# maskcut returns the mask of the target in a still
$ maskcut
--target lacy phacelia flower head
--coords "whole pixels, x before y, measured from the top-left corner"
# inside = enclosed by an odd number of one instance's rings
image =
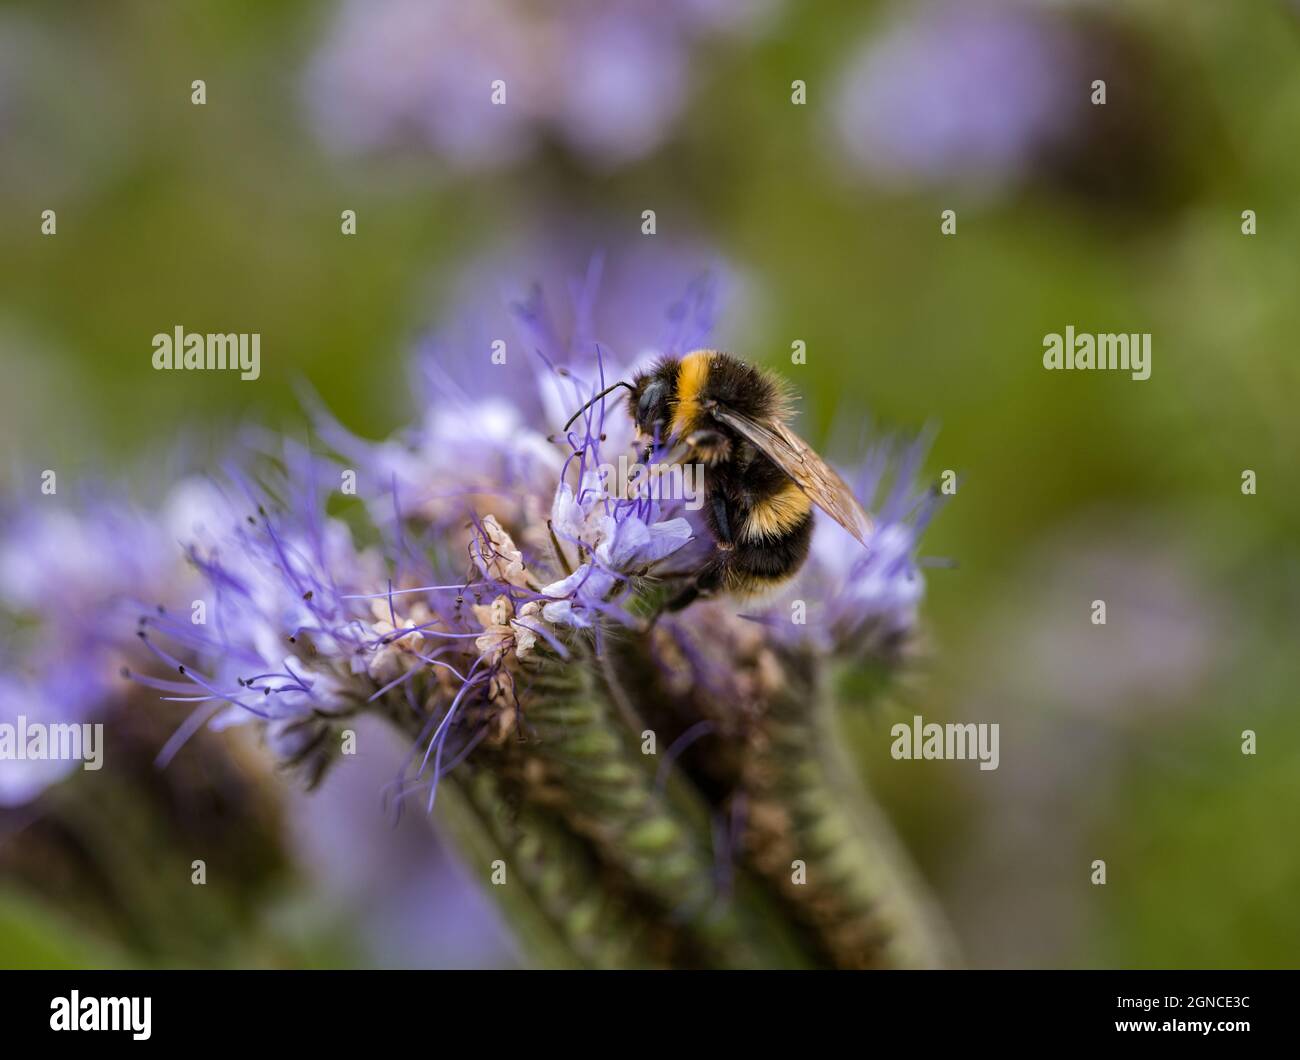
[[[347,525],[324,517],[318,465],[307,452],[286,446],[283,467],[266,471],[274,487],[263,487],[236,471],[227,482],[193,480],[173,499],[174,517],[187,528],[184,553],[205,581],[200,615],[142,614],[136,635],[154,658],[173,672],[165,679],[154,672],[135,673],[135,680],[199,707],[160,756],[168,761],[192,732],[208,721],[218,728],[257,718],[264,720],[269,744],[282,760],[302,767],[314,781],[329,759],[324,742],[331,720],[354,710],[370,691],[366,648],[376,651],[382,636],[363,620],[364,606],[345,598],[347,586],[371,583],[384,569],[376,553],[355,548]]]
[[[756,30],[775,4],[761,0],[624,0],[537,5],[511,0],[476,0],[471,5],[447,0],[356,0],[345,4],[305,76],[305,95],[321,139],[342,151],[359,152],[412,145],[428,148],[458,168],[473,170],[505,165],[529,154],[545,136],[553,135],[595,166],[606,168],[637,159],[660,145],[685,103],[691,79],[691,53],[700,41]]]
[[[413,359],[413,390],[420,399],[417,424],[378,444],[354,437],[318,405],[315,417],[318,432],[357,475],[357,493],[367,504],[371,520],[390,534],[408,517],[443,531],[466,527],[468,511],[494,515],[527,546],[549,546],[545,523],[572,447],[552,437],[574,410],[593,395],[599,371],[610,381],[663,353],[682,354],[704,343],[713,330],[720,268],[699,269],[700,255],[673,249],[613,255],[541,254],[523,247],[472,268],[455,293],[453,316],[420,340]],[[626,415],[604,417],[603,451],[616,454],[631,439],[632,425]]]
[[[607,475],[590,471],[584,473],[576,491],[564,482],[556,495],[551,524],[562,552],[586,558],[569,575],[542,588],[547,601],[542,608],[542,616],[551,623],[591,627],[603,613],[623,620],[626,614],[611,602],[630,591],[635,577],[649,575],[658,563],[684,547],[692,538],[693,530],[685,518],[660,519],[660,505],[651,498],[619,498],[611,496]],[[599,456],[599,443],[589,435],[583,441]]]
[[[678,501],[658,501],[649,480],[624,481],[619,471],[633,452],[634,425],[608,398],[595,402],[565,431],[565,421],[623,369],[590,332],[586,310],[595,292],[580,285],[569,328],[539,288],[513,310],[528,354],[499,367],[490,360],[490,345],[425,362],[430,405],[421,428],[380,444],[361,442],[321,413],[321,431],[340,455],[328,458],[291,444],[254,475],[233,470],[224,486],[190,491],[188,556],[209,583],[210,617],[204,630],[159,615],[143,618],[140,639],[175,675],[138,679],[176,697],[198,699],[199,708],[168,754],[197,726],[262,719],[274,751],[315,781],[336,754],[346,719],[363,710],[400,711],[417,720],[424,749],[400,789],[435,783],[445,767],[482,739],[504,739],[520,722],[520,690],[532,669],[580,654],[607,623],[635,624],[626,604],[643,580],[653,578],[694,536]],[[691,338],[710,312],[713,285],[700,279],[662,317],[677,335]],[[362,548],[344,522],[324,515],[328,502],[356,492],[371,542]],[[627,344],[649,357],[670,351],[648,334]],[[509,429],[482,431],[483,416],[497,416]],[[472,387],[475,370],[501,387]]]
[[[140,620],[140,642],[169,673],[137,674],[137,680],[197,708],[162,756],[171,756],[197,727],[261,719],[275,754],[314,782],[340,753],[354,717],[365,711],[384,715],[416,739],[406,773],[394,785],[399,797],[427,787],[432,802],[440,778],[480,745],[527,737],[530,689],[562,671],[592,667],[610,628],[624,627],[624,648],[640,639],[647,658],[698,692],[709,690],[738,717],[780,683],[789,658],[889,656],[912,629],[922,588],[914,553],[934,500],[913,486],[923,447],[906,447],[891,480],[894,447],[874,449],[850,483],[879,520],[868,550],[821,517],[809,561],[783,594],[744,607],[729,599],[702,601],[647,628],[647,610],[662,593],[656,582],[690,577],[713,544],[686,497],[661,498],[653,477],[631,474],[639,454],[632,418],[617,396],[596,396],[649,360],[705,344],[713,314],[714,284],[700,278],[637,334],[596,324],[596,268],[558,304],[540,288],[514,306],[516,354],[496,363],[490,343],[426,345],[419,358],[428,408],[418,428],[377,444],[355,439],[321,411],[318,423],[332,456],[291,444],[216,482],[191,482],[173,497],[169,521],[185,527],[186,555],[206,583],[207,621],[146,612]]]

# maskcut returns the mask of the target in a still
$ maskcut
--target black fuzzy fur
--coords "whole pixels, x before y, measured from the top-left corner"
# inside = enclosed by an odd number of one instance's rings
[[[765,372],[727,353],[711,353],[707,375],[698,393],[699,412],[686,432],[709,432],[725,437],[727,457],[709,465],[705,471],[706,515],[715,542],[721,543],[697,578],[674,606],[682,606],[696,595],[721,589],[741,593],[757,592],[796,573],[808,555],[813,525],[811,508],[796,526],[756,542],[734,540],[751,509],[782,491],[790,482],[789,476],[745,438],[710,414],[710,406],[722,406],[749,419],[786,418],[789,403],[779,382]],[[629,405],[643,435],[661,442],[675,411],[680,360],[667,357],[634,380]],[[729,549],[712,502],[718,494],[723,498],[725,518],[734,541]]]

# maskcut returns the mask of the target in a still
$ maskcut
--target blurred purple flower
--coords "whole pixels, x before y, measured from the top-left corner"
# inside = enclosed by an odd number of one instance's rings
[[[834,126],[850,163],[887,187],[954,183],[976,194],[995,192],[1019,181],[1057,139],[1067,136],[1090,88],[1081,68],[1079,51],[1068,25],[1058,16],[1020,3],[991,4],[978,0],[968,3],[939,2],[909,12],[882,33],[871,35],[858,49],[841,77],[834,105]]]
[[[953,797],[980,809],[970,817],[977,829],[948,869],[951,893],[972,952],[991,965],[1049,965],[1075,953],[1096,928],[1092,908],[1069,867],[1088,862],[1106,821],[1128,822],[1133,808],[1121,791],[1126,776],[1179,776],[1206,768],[1190,751],[1189,733],[1234,728],[1231,699],[1223,697],[1251,628],[1211,579],[1184,523],[1154,509],[1096,509],[1077,517],[1027,551],[1006,579],[1006,591],[990,606],[966,652],[966,670],[979,676],[965,685],[949,716],[997,721],[1034,753],[1004,757],[1001,768],[975,778],[963,773]],[[1094,598],[1105,599],[1111,616],[1107,624],[1091,625],[1088,609]],[[1220,790],[1221,776],[1204,772],[1205,790]]]
[[[141,653],[126,635],[143,607],[154,609],[164,600],[182,602],[188,584],[182,558],[166,523],[122,500],[91,490],[89,499],[74,507],[58,496],[39,495],[33,486],[31,500],[12,494],[3,501],[4,516],[0,533],[0,626],[4,631],[0,660],[0,722],[14,724],[20,714],[32,722],[75,724],[94,720],[129,687],[120,671],[140,659]],[[26,802],[78,764],[70,761],[6,761],[0,765],[0,805]]]
[[[499,165],[525,155],[532,146],[540,89],[525,27],[502,4],[493,2],[458,3],[453,0],[348,0],[342,7],[306,74],[306,95],[318,134],[328,144],[339,150],[365,152],[414,140],[468,170]],[[490,99],[492,81],[499,79],[509,82],[508,106],[494,106]]]
[[[553,120],[575,152],[608,166],[648,155],[659,143],[686,101],[690,76],[688,46],[681,38],[681,27],[616,10],[594,11],[583,23],[565,26],[563,56],[577,76],[560,79]]]
[[[905,444],[891,441],[877,443],[845,477],[858,500],[873,516],[876,525],[865,550],[839,524],[819,513],[808,560],[795,578],[757,612],[779,641],[851,659],[874,652],[887,654],[915,630],[925,583],[916,558],[920,540],[941,500],[935,490],[917,485],[920,468],[929,444],[924,436]],[[801,600],[806,606],[805,622],[791,622],[791,604]]]
[[[362,941],[364,963],[378,967],[506,967],[518,964],[521,957],[500,916],[480,886],[441,843],[432,843],[426,823],[407,814],[388,828],[376,821],[382,807],[380,794],[400,771],[409,751],[391,728],[375,719],[357,719],[357,753],[342,760],[315,792],[288,795],[288,810],[293,822],[285,834],[325,905],[324,914],[333,921],[350,925]]]
[[[472,5],[446,0],[350,0],[343,5],[306,74],[304,91],[320,138],[343,152],[363,152],[413,144],[426,147],[459,169],[474,170],[503,165],[528,155],[544,135],[556,135],[592,164],[606,169],[646,155],[664,140],[689,95],[693,54],[706,39],[757,31],[775,6],[773,0],[624,0],[538,5],[516,0],[477,0]],[[493,82],[505,83],[505,105],[492,103]]]

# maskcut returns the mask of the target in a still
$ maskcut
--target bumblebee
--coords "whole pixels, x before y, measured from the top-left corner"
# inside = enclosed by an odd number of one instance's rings
[[[813,505],[818,506],[866,546],[873,523],[839,475],[786,425],[791,413],[787,392],[779,379],[726,352],[699,349],[680,358],[666,357],[628,383],[617,383],[592,400],[620,386],[628,388],[630,410],[645,444],[644,461],[659,444],[670,447],[670,462],[697,462],[704,465],[705,513],[715,547],[708,561],[668,607],[677,611],[699,596],[722,591],[743,596],[759,594],[796,574],[808,555],[813,527]]]

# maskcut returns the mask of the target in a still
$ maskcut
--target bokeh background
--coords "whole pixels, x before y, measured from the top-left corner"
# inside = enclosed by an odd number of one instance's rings
[[[614,262],[675,254],[683,271],[720,266],[729,300],[721,336],[732,349],[782,370],[802,395],[802,432],[817,441],[866,417],[881,429],[938,428],[926,470],[956,470],[961,485],[927,535],[925,553],[952,562],[929,571],[924,653],[893,703],[846,719],[865,773],[946,907],[972,966],[1294,966],[1300,955],[1300,713],[1297,709],[1300,323],[1300,12],[1282,0],[974,3],[593,2],[141,3],[0,4],[0,474],[11,497],[36,492],[30,469],[59,468],[62,483],[125,479],[145,499],[166,489],[178,461],[204,467],[248,424],[304,431],[303,390],[314,392],[352,430],[380,438],[413,416],[405,359],[467,299],[522,295],[483,263],[505,261],[552,275],[601,250]],[[377,739],[311,797],[294,793],[241,734],[214,736],[159,775],[148,765],[170,722],[164,710],[135,723],[139,766],[77,776],[0,817],[0,965],[506,965],[519,959],[490,910],[416,819],[390,825],[378,796],[400,753]],[[261,380],[151,371],[151,336],[174,327],[262,333]],[[889,725],[920,712],[928,719],[1001,723],[1001,767],[892,761]],[[1065,328],[1153,333],[1152,377],[1043,371],[1042,337]],[[197,898],[183,869],[199,841],[227,869]],[[506,80],[507,107],[490,108],[488,84]],[[1105,107],[1088,103],[1095,78],[1108,83]],[[1107,885],[1090,884],[1092,860],[1107,861]],[[340,234],[343,209],[358,214],[356,236]],[[44,209],[57,211],[57,236],[41,235]],[[1258,733],[1258,754],[1241,754],[1242,730]],[[1093,600],[1107,601],[1107,625],[1090,623]],[[939,233],[945,209],[957,211],[957,235]],[[1259,234],[1242,234],[1242,210],[1255,210]],[[641,235],[644,209],[656,210],[657,234]],[[793,342],[806,342],[807,364],[790,365]],[[206,81],[207,104],[190,103],[196,78]],[[1257,494],[1242,494],[1243,470],[1257,473]]]

